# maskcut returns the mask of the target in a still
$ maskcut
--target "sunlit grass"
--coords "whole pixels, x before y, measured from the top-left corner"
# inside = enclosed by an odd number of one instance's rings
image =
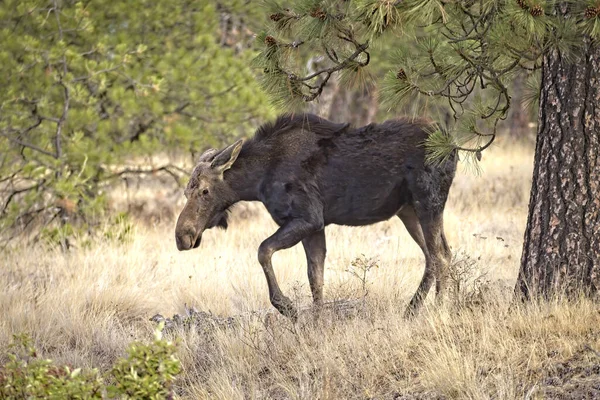
[[[351,262],[362,255],[377,259],[378,266],[367,274],[365,308],[351,319],[329,316],[317,323],[305,318],[296,326],[276,314],[265,317],[252,311],[270,309],[266,283],[256,256],[258,245],[277,228],[260,206],[238,206],[229,229],[205,232],[200,249],[178,253],[174,241],[174,217],[182,205],[183,196],[156,196],[156,190],[138,190],[150,207],[168,208],[169,224],[137,224],[131,244],[102,241],[67,254],[38,247],[5,253],[0,274],[0,358],[4,357],[13,333],[29,332],[44,357],[78,366],[106,368],[134,340],[152,336],[151,315],[182,313],[185,304],[220,316],[245,315],[238,327],[213,333],[191,331],[175,333],[180,336],[179,355],[185,369],[178,383],[181,397],[233,399],[244,398],[293,399],[390,398],[411,393],[428,398],[522,398],[528,392],[543,399],[540,383],[552,364],[580,353],[585,345],[598,348],[600,321],[599,305],[588,302],[508,309],[510,292],[516,278],[526,217],[532,161],[532,149],[507,144],[484,153],[481,177],[461,169],[455,181],[445,215],[445,230],[454,252],[475,260],[472,273],[487,278],[485,297],[461,309],[433,307],[431,292],[426,310],[412,322],[402,319],[402,312],[423,273],[423,256],[398,219],[362,228],[328,226],[325,295],[328,300],[364,297],[366,288],[348,271]],[[302,306],[311,304],[304,256],[301,245],[274,255],[276,273],[284,291]],[[117,192],[112,200],[116,206],[124,201],[125,192]]]

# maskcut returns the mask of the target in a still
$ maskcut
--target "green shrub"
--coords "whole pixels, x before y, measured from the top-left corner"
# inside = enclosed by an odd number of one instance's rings
[[[9,360],[0,370],[0,398],[7,399],[43,398],[58,399],[87,399],[102,398],[102,380],[96,369],[84,372],[80,369],[72,369],[68,366],[55,366],[51,360],[39,358],[28,336],[24,335],[14,336],[14,342],[8,355]]]
[[[112,369],[104,376],[96,369],[84,370],[67,366],[56,366],[52,360],[39,358],[27,335],[15,335],[8,356],[8,362],[0,368],[0,399],[67,399],[138,398],[153,399],[170,398],[173,394],[173,383],[177,374],[181,371],[180,363],[175,357],[175,344],[162,339],[161,327],[156,331],[154,341],[148,344],[134,342],[129,347],[127,357],[117,360]]]
[[[160,329],[156,331],[154,342],[148,345],[137,342],[131,344],[128,350],[128,357],[117,361],[110,372],[116,383],[107,387],[107,391],[110,397],[116,397],[123,396],[133,398],[145,398],[158,399],[172,396],[172,388],[175,377],[181,370],[180,362],[174,357],[175,347],[171,342],[162,340],[162,323]]]
[[[114,217],[112,219],[107,227],[103,233],[104,238],[111,242],[121,244],[130,243],[133,237],[133,224],[128,214],[124,212],[120,212]]]
[[[248,64],[256,53],[245,43],[221,43],[223,12],[241,21],[245,15],[256,13],[253,6],[239,0],[214,1],[210,0],[157,2],[146,0],[113,1],[108,3],[73,0],[53,1],[52,6],[36,0],[6,0],[0,8],[0,156],[0,240],[10,241],[22,234],[36,244],[41,232],[49,242],[69,249],[74,238],[94,233],[107,219],[107,211],[112,211],[106,195],[116,183],[132,176],[151,174],[168,176],[179,183],[188,173],[170,163],[181,159],[195,160],[195,154],[209,147],[221,146],[251,132],[257,121],[274,115]],[[237,27],[234,40],[251,40],[250,31]]]

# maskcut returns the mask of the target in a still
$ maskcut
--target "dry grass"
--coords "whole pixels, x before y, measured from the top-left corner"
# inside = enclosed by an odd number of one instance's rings
[[[461,307],[429,308],[413,321],[402,320],[402,310],[422,275],[423,256],[397,219],[365,228],[327,227],[328,255],[325,278],[327,299],[364,298],[364,306],[352,319],[328,315],[317,322],[305,317],[296,327],[277,315],[252,314],[254,310],[269,308],[266,284],[256,257],[256,248],[276,227],[259,207],[236,211],[254,215],[231,223],[228,231],[207,231],[200,249],[182,254],[175,250],[172,221],[168,226],[138,225],[130,245],[104,241],[68,254],[40,248],[12,251],[4,255],[0,275],[0,353],[2,361],[12,334],[29,331],[43,356],[78,366],[106,368],[132,340],[149,338],[154,326],[148,319],[157,312],[167,315],[182,311],[185,304],[219,315],[245,315],[238,326],[222,330],[179,330],[173,333],[181,339],[179,355],[185,369],[179,382],[179,393],[185,398],[330,399],[352,398],[403,399],[467,398],[541,398],[591,394],[594,377],[600,377],[600,356],[589,349],[600,349],[600,306],[588,301],[548,304],[508,310],[510,291],[517,273],[528,200],[532,149],[507,144],[486,153],[481,178],[464,171],[455,180],[446,214],[446,232],[470,291],[459,292]],[[310,303],[304,255],[300,245],[274,256],[274,263],[282,288],[301,305]],[[376,258],[378,267],[369,269],[364,283],[349,271],[352,261],[361,256]],[[147,199],[157,199],[150,191]],[[171,206],[176,211],[181,203]]]

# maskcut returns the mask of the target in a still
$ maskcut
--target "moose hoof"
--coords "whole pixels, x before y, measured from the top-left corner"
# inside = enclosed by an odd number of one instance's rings
[[[279,296],[281,297],[273,298],[271,302],[273,305],[280,313],[286,317],[291,319],[295,323],[298,318],[298,313],[291,300],[284,296]]]
[[[421,307],[421,302],[417,299],[413,298],[407,307],[404,314],[404,319],[409,320],[410,320],[416,317]]]
[[[407,320],[411,320],[415,318],[417,314],[417,310],[416,310],[412,307],[408,306],[410,307],[407,307],[404,313],[404,319]]]
[[[436,294],[435,302],[436,306],[441,307],[445,305],[446,303],[446,297],[444,292],[441,292]]]
[[[313,309],[311,311],[312,322],[317,325],[322,323],[324,319],[323,316],[323,312],[322,308],[318,307],[313,307]]]

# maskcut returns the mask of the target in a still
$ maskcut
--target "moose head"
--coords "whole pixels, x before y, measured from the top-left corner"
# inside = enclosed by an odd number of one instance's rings
[[[224,178],[224,172],[233,166],[242,148],[242,140],[240,140],[220,151],[213,149],[205,151],[200,157],[198,163],[194,169],[184,193],[187,200],[185,205],[178,218],[175,233],[177,248],[181,251],[196,248],[200,245],[202,234],[205,230],[216,226],[227,229],[227,209],[238,200],[235,192]]]

